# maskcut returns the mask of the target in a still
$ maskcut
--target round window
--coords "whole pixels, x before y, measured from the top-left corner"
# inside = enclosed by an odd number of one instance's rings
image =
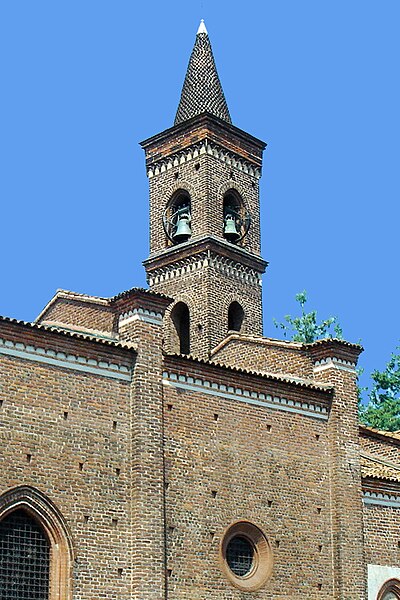
[[[261,530],[256,526],[251,523],[244,521],[240,521],[231,525],[226,531],[223,537],[220,548],[220,560],[221,566],[228,580],[236,587],[245,591],[255,591],[262,587],[272,574],[272,551],[269,542]]]
[[[234,536],[229,542],[226,549],[226,559],[229,567],[235,576],[245,576],[251,571],[254,561],[254,547],[251,541],[242,536]]]

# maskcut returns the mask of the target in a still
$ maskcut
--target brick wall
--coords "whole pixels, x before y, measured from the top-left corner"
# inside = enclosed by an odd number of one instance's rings
[[[258,406],[196,391],[188,391],[171,383],[164,388],[166,475],[166,485],[168,596],[172,600],[215,598],[221,600],[299,597],[308,598],[332,598],[332,550],[329,469],[330,461],[326,421],[297,414]],[[240,518],[251,521],[263,530],[272,547],[274,567],[271,580],[257,593],[245,593],[235,588],[226,580],[219,565],[219,546],[227,526]],[[261,389],[273,395],[285,393],[288,399],[327,402],[326,394],[244,376],[221,369],[211,370],[170,358],[165,362],[165,369],[182,375],[207,378],[211,385],[216,382],[252,389]]]
[[[73,572],[73,597],[88,600],[104,597],[117,600],[130,598],[131,523],[130,488],[130,414],[129,410],[130,382],[51,365],[0,353],[1,446],[0,465],[0,487],[2,493],[15,486],[26,485],[39,489],[55,504],[66,520],[72,535],[75,557]],[[20,345],[5,347],[9,351],[21,352],[22,343],[72,355],[122,364],[132,367],[134,355],[130,352],[6,324],[1,329],[1,337]],[[38,357],[43,361],[44,354],[40,351]]]
[[[233,366],[241,367],[246,369],[293,375],[306,378],[313,378],[313,363],[303,345],[290,342],[286,342],[265,338],[256,338],[251,335],[247,336],[233,333],[219,346],[213,351],[212,356],[213,361]]]
[[[72,329],[90,330],[106,332],[110,334],[115,333],[116,326],[115,319],[115,311],[105,303],[108,301],[104,298],[102,303],[89,299],[69,298],[61,296],[55,298],[54,302],[41,314],[38,323],[52,325],[61,324],[68,326]]]

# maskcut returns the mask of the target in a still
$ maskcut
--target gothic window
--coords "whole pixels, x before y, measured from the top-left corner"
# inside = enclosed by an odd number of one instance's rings
[[[244,311],[242,307],[238,302],[235,301],[230,304],[228,311],[228,331],[240,331],[243,323],[244,317]]]
[[[73,554],[71,537],[63,517],[51,501],[40,492],[28,486],[19,486],[8,491],[0,496],[0,600],[71,600],[72,591],[71,589]]]
[[[376,600],[400,600],[400,581],[396,579],[391,579],[385,583],[379,592]]]
[[[225,193],[223,201],[223,235],[230,243],[238,243],[246,234],[250,225],[250,215],[246,210],[242,199],[236,190],[230,190]]]
[[[25,510],[15,510],[4,518],[0,523],[0,579],[1,597],[7,600],[49,600],[50,543],[41,527]]]
[[[174,244],[178,244],[189,240],[192,234],[191,225],[191,202],[189,194],[184,190],[178,190],[173,196],[166,208],[163,215],[163,224],[165,232],[169,240]]]
[[[182,302],[178,302],[174,307],[171,314],[171,318],[175,329],[180,354],[190,354],[190,317],[189,310],[186,304]]]

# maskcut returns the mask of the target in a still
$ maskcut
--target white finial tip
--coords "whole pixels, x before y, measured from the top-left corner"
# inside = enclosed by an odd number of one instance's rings
[[[197,34],[201,34],[203,33],[208,35],[208,33],[203,19],[202,18],[198,29]]]

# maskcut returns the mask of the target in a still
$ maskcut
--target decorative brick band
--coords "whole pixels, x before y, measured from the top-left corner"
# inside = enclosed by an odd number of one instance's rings
[[[145,309],[140,308],[136,308],[123,314],[119,318],[119,325],[124,326],[132,322],[136,321],[140,321],[152,324],[158,325],[162,325],[162,314],[152,311]]]
[[[127,381],[131,381],[131,372],[128,367],[103,361],[97,361],[94,359],[89,359],[83,356],[74,355],[34,346],[2,339],[0,337],[0,354],[46,364],[52,366],[70,369],[77,371],[89,373],[105,377]]]
[[[333,357],[328,357],[315,362],[314,367],[314,374],[327,369],[334,368],[341,370],[347,371],[352,373],[356,373],[356,367],[355,363],[354,363]]]
[[[396,508],[400,508],[400,496],[390,494],[386,494],[367,491],[363,493],[363,503],[366,504],[377,505],[391,507]]]
[[[262,285],[262,281],[261,274],[250,268],[245,266],[240,263],[228,258],[213,253],[209,252],[203,252],[176,262],[172,265],[153,270],[148,276],[148,282],[149,286],[155,285],[184,275],[198,270],[204,267],[210,266],[227,275],[243,283],[260,286]]]
[[[301,414],[307,416],[324,420],[328,420],[328,411],[326,407],[322,407],[314,404],[291,400],[285,398],[243,389],[235,386],[229,386],[189,376],[179,375],[165,371],[163,374],[163,384],[172,386],[179,389],[183,389],[199,393],[230,399],[249,404]]]
[[[258,179],[261,177],[261,169],[252,165],[250,162],[244,160],[236,154],[227,152],[224,148],[214,143],[211,144],[207,139],[200,144],[194,145],[188,148],[184,151],[170,156],[168,159],[154,163],[149,168],[147,173],[149,178],[156,176],[190,161],[196,159],[205,154],[212,156],[231,167],[248,174]]]

